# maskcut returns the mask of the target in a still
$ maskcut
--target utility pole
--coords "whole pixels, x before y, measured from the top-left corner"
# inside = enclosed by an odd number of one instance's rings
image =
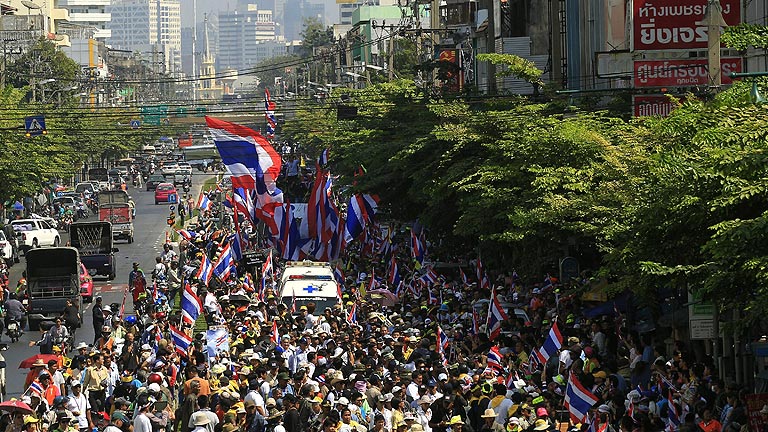
[[[390,82],[393,81],[394,77],[394,26],[389,25],[389,29],[388,52],[388,78]]]
[[[708,29],[708,63],[709,85],[713,90],[718,91],[722,83],[721,74],[721,56],[720,54],[721,28],[729,26],[724,20],[722,14],[722,7],[719,0],[708,0],[704,20],[696,23],[698,25],[706,25]]]

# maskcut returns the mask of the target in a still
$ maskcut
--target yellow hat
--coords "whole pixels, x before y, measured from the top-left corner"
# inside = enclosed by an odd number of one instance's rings
[[[54,352],[58,352],[59,354],[62,350],[60,346],[56,345],[55,344],[52,348],[53,353]]]
[[[33,423],[38,423],[40,420],[36,418],[37,417],[30,415],[26,415],[28,416],[24,416],[23,420],[24,424],[25,425]]]
[[[459,415],[457,415],[452,417],[451,416],[449,423],[451,425],[456,425],[458,424],[463,425],[464,423]]]

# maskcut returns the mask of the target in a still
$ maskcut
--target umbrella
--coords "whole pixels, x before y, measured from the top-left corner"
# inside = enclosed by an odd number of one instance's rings
[[[37,354],[33,356],[22,361],[19,367],[21,369],[31,369],[33,364],[38,360],[42,360],[46,365],[49,360],[58,360],[58,356],[53,354]]]
[[[24,206],[18,201],[16,201],[13,205],[13,210],[20,211],[24,210]]]
[[[390,291],[386,289],[378,289],[369,291],[367,291],[373,301],[383,306],[392,306],[398,303],[398,299],[396,295]]]
[[[31,414],[33,411],[29,405],[25,403],[20,400],[15,399],[11,399],[11,400],[0,403],[0,411],[6,411],[10,413],[14,413]]]

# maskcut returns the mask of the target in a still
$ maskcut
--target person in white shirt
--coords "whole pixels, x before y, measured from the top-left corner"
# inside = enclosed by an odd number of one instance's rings
[[[133,432],[152,432],[152,425],[150,420],[147,414],[149,411],[149,409],[155,401],[150,397],[149,402],[139,407],[139,413],[135,417],[133,421]],[[200,432],[196,427],[195,431]]]
[[[66,406],[67,409],[74,415],[78,422],[78,426],[80,430],[93,428],[93,424],[90,416],[91,407],[89,400],[82,392],[82,384],[78,381],[74,381],[72,385],[72,394],[68,399]],[[151,432],[151,425],[149,431]]]
[[[218,416],[210,410],[209,406],[210,400],[208,395],[201,395],[197,398],[199,409],[193,413],[190,417],[188,425],[191,429],[196,429],[199,427],[195,425],[194,420],[202,415],[207,417],[209,419],[209,423],[201,427],[207,432],[214,432],[215,429],[219,422]]]
[[[252,402],[256,408],[256,409],[262,416],[266,415],[264,399],[260,392],[260,387],[258,381],[253,379],[249,381],[249,390],[244,399],[244,403]]]
[[[406,389],[406,395],[408,396],[409,400],[414,401],[420,399],[419,390],[419,386],[422,384],[423,376],[421,372],[416,371],[412,375],[412,381],[408,385]]]

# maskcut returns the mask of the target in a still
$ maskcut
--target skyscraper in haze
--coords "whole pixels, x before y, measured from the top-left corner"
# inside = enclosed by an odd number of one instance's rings
[[[146,58],[157,57],[157,61],[165,67],[157,72],[180,72],[181,56],[181,39],[180,0],[114,0],[108,10],[111,14],[111,20],[109,26],[111,34],[107,42],[115,48],[142,52]]]

